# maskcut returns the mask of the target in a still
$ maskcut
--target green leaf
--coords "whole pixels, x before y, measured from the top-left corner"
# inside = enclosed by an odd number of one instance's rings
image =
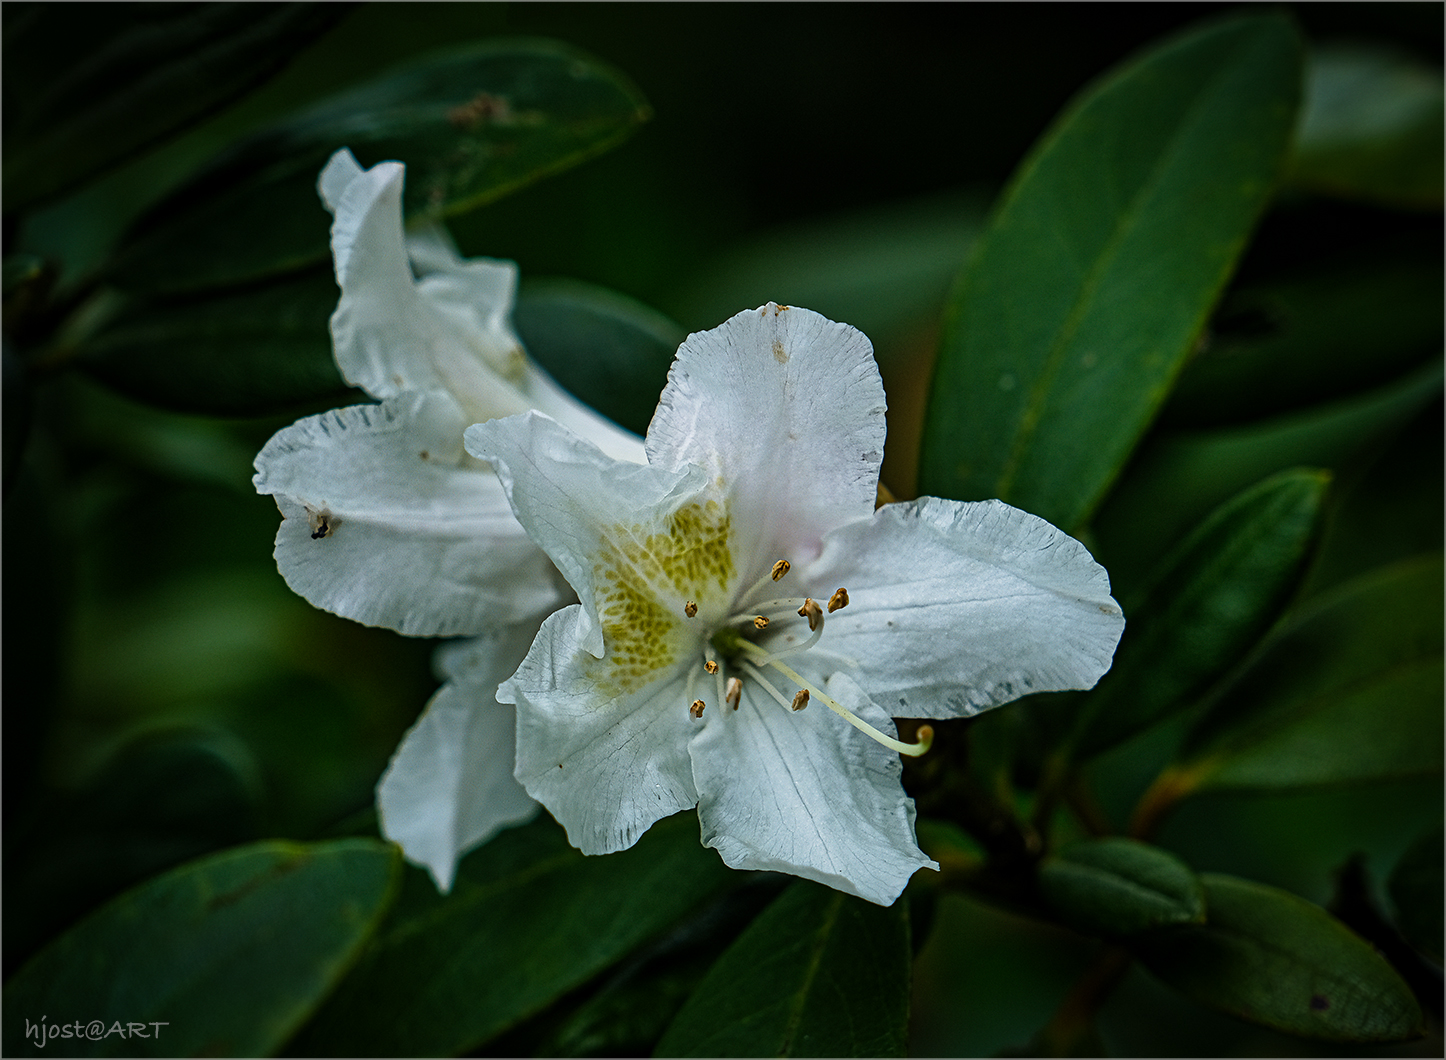
[[[1076,750],[1080,756],[1091,756],[1117,744],[1187,703],[1246,651],[1276,618],[1299,579],[1321,526],[1329,473],[1298,468],[1264,480],[1222,505],[1168,558],[1141,608],[1128,611],[1128,626],[1111,670],[1092,694],[1080,714]]]
[[[807,880],[792,883],[743,933],[712,968],[657,1045],[656,1056],[903,1056],[906,1044],[911,958],[907,899],[883,908]]]
[[[67,191],[155,143],[191,125],[260,84],[352,8],[350,4],[281,4],[258,8],[246,3],[95,7],[78,20],[73,12],[41,4],[13,5],[21,10],[5,12],[5,209],[7,213]]]
[[[8,832],[6,849],[10,862],[6,877],[5,942],[7,960],[27,955],[102,902],[184,861],[255,838],[263,781],[247,746],[219,728],[152,727],[124,743],[81,789],[63,799],[50,800]]]
[[[1289,141],[1299,92],[1301,46],[1289,21],[1275,14],[1231,19],[1200,29],[1141,55],[1077,98],[1021,166],[960,281],[946,316],[921,456],[921,492],[963,499],[998,497],[1069,529],[1084,521],[1103,495],[1166,395],[1271,193]]]
[[[646,101],[620,73],[565,45],[541,40],[496,40],[426,58],[360,88],[321,103],[288,122],[239,145],[137,222],[120,249],[111,269],[111,280],[128,290],[179,291],[235,284],[299,267],[327,256],[329,223],[316,191],[317,177],[327,158],[338,148],[350,147],[364,167],[394,158],[408,165],[403,204],[408,223],[444,218],[494,200],[615,146],[649,115]]]
[[[1041,895],[1067,926],[1086,934],[1108,937],[1128,936],[1161,926],[1204,922],[1205,914],[1204,896],[1200,883],[1191,869],[1176,857],[1156,847],[1127,838],[1117,837],[1079,842],[1066,847],[1040,863],[1039,884]]]
[[[139,300],[122,309],[79,347],[77,362],[93,376],[131,398],[171,410],[209,415],[244,416],[267,414],[331,398],[345,405],[348,389],[334,362],[327,323],[339,296],[331,274],[319,270],[258,286],[180,301]],[[351,403],[369,400],[355,391]]]
[[[1212,699],[1213,705],[1188,738],[1178,770],[1197,789],[1275,789],[1430,774],[1442,769],[1443,726],[1442,709],[1442,560],[1437,556],[1368,574],[1315,601],[1269,642],[1261,656]]]
[[[46,1055],[25,1032],[27,1020],[94,1021],[109,1030],[116,1021],[128,1032],[135,1023],[145,1024],[145,1038],[120,1033],[49,1043],[75,1055],[264,1055],[276,1051],[342,976],[394,896],[399,864],[396,848],[375,841],[357,839],[307,845],[271,841],[240,848],[183,866],[118,897],[43,950],[6,984],[6,1055]]]
[[[1418,839],[1400,858],[1387,881],[1388,890],[1395,910],[1397,927],[1406,940],[1438,965],[1442,964],[1443,942],[1443,894],[1446,890],[1443,880],[1443,830],[1440,826]]]
[[[1092,524],[1100,546],[1099,555],[1117,586],[1136,582],[1218,505],[1261,479],[1290,467],[1309,466],[1338,470],[1373,452],[1425,408],[1441,399],[1442,365],[1439,356],[1386,386],[1299,414],[1228,428],[1155,434],[1142,448]]]
[[[547,1033],[530,1053],[535,1056],[647,1056],[712,965],[745,928],[786,885],[788,878],[777,874],[757,874],[738,887],[699,905],[689,918],[651,944],[641,948],[602,978],[597,990],[580,1005],[570,1007],[568,998],[531,1021],[547,1028]],[[509,1034],[507,1045],[517,1045],[517,1038]]]
[[[1244,1019],[1307,1038],[1355,1042],[1386,1042],[1410,1039],[1422,1034],[1422,1013],[1408,986],[1381,956],[1324,910],[1290,893],[1253,882],[1222,875],[1202,874],[1209,920],[1204,925],[1162,928],[1131,940],[1130,947],[1155,976],[1196,1001]]]
[[[713,892],[736,879],[713,852],[699,845],[696,816],[687,812],[654,825],[632,849],[607,856],[585,857],[567,844],[563,832],[548,818],[501,834],[463,862],[452,894],[442,897],[421,873],[409,873],[409,892],[347,980],[289,1048],[291,1052],[360,1055],[449,1055],[469,1050],[546,1006],[661,932]]]
[[[1312,55],[1290,181],[1297,186],[1315,192],[1391,205],[1440,210],[1443,196],[1443,88],[1441,72],[1406,56],[1377,46],[1343,45],[1319,49]]]
[[[642,303],[601,287],[569,279],[524,282],[514,312],[514,324],[529,353],[567,390],[619,424],[639,434],[645,434],[676,352],[686,335],[678,324]]]
[[[1383,384],[1427,360],[1440,360],[1444,285],[1439,237],[1424,245],[1391,243],[1353,252],[1337,261],[1312,264],[1229,293],[1214,318],[1203,350],[1186,365],[1160,419],[1171,427],[1213,426],[1298,410],[1323,401],[1343,399]]]

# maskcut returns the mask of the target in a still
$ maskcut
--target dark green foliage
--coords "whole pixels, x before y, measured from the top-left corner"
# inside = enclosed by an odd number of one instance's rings
[[[1205,921],[1204,895],[1198,880],[1188,866],[1161,849],[1123,837],[1071,844],[1040,864],[1039,887],[1045,901],[1065,924],[1084,933],[1109,937],[1134,935],[1154,927]]]
[[[1269,196],[1287,151],[1299,93],[1300,43],[1288,22],[1274,15],[1231,20],[1154,49],[1105,79],[1071,107],[1022,165],[963,273],[947,314],[921,450],[921,491],[961,499],[1000,498],[1073,530],[1092,512],[1165,396]]]
[[[797,881],[760,915],[716,963],[658,1043],[656,1056],[902,1056],[909,999],[909,924],[907,900],[885,909],[808,881]]]
[[[970,9],[967,33],[930,8],[592,8],[574,5],[106,5],[5,5],[5,1049],[12,1054],[585,1055],[1262,1054],[1299,1052],[1301,1037],[1354,1053],[1438,1031],[1441,921],[1442,616],[1440,11],[1425,5],[1311,7],[1210,16],[1171,7]],[[523,278],[511,321],[532,357],[567,390],[629,429],[644,432],[683,336],[772,298],[863,328],[875,348],[889,400],[888,486],[964,499],[999,496],[1076,534],[1108,570],[1128,628],[1100,685],[938,724],[933,750],[904,769],[924,849],[937,861],[888,909],[785,875],[728,870],[681,812],[617,855],[584,858],[545,813],[469,853],[448,896],[380,841],[373,791],[391,750],[434,692],[433,647],[318,612],[285,586],[270,555],[279,516],[249,483],[256,451],[295,416],[368,399],[341,381],[327,331],[337,300],[317,171],[342,146],[366,165],[404,161],[407,222],[446,221],[467,255],[516,258]],[[27,1027],[40,1020],[161,1021],[160,1038],[59,1039],[40,1050]],[[657,107],[657,121],[608,160],[544,181],[629,139]]]
[[[447,1054],[468,1050],[531,1015],[662,932],[717,889],[735,881],[716,855],[698,844],[696,821],[685,814],[654,826],[633,849],[612,856],[587,858],[568,846],[562,830],[545,818],[504,833],[463,862],[451,895],[439,896],[430,880],[413,871],[396,912],[372,938],[356,969],[289,1049],[300,1054],[341,1051],[354,1055]]]
[[[239,3],[152,5],[146,8],[92,4],[85,9],[63,9],[40,3],[14,3],[4,12],[5,209],[7,213],[66,191],[199,120],[254,87],[345,14],[351,5],[296,3],[259,8]]]
[[[1278,889],[1223,875],[1203,874],[1208,921],[1200,926],[1165,928],[1131,942],[1132,948],[1154,975],[1196,1000],[1245,1019],[1309,1038],[1356,1042],[1388,1042],[1409,1039],[1422,1033],[1422,1015],[1414,997],[1396,972],[1363,941],[1318,907]]]
[[[478,206],[614,146],[648,116],[647,102],[620,74],[578,52],[550,41],[500,41],[470,46],[442,56],[432,56],[311,108],[288,122],[238,145],[140,221],[123,244],[109,274],[115,283],[131,291],[171,292],[237,284],[303,266],[326,256],[328,223],[316,192],[317,175],[326,159],[339,148],[350,147],[364,167],[395,158],[407,161],[404,208],[408,221],[434,220]]]
[[[373,840],[357,839],[311,845],[273,842],[238,848],[176,869],[122,895],[48,946],[5,985],[8,1011],[48,1017],[56,1023],[98,1021],[102,1025],[163,1022],[139,1040],[125,1034],[53,1043],[73,1055],[254,1055],[274,1052],[344,975],[394,896],[400,860],[395,849]],[[45,1055],[17,1018],[6,1021],[5,1044],[8,1055]]]

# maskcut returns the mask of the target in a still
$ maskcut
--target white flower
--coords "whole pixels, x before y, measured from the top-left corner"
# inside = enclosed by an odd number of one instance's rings
[[[467,450],[497,467],[519,519],[571,583],[581,601],[548,617],[521,667],[498,694],[518,707],[517,778],[567,829],[571,842],[587,854],[628,848],[655,820],[697,805],[704,839],[731,867],[788,871],[883,904],[893,902],[917,867],[934,866],[915,845],[913,803],[902,793],[899,755],[924,749],[897,741],[890,716],[965,717],[1032,692],[1091,687],[1108,668],[1124,623],[1104,571],[1080,544],[1042,520],[998,502],[964,503],[929,498],[874,508],[884,435],[884,393],[866,337],[809,311],[770,304],[689,338],[680,350],[647,437],[647,466],[620,463],[548,417],[533,413],[469,427]]]
[[[511,262],[461,258],[438,225],[404,233],[401,200],[404,166],[388,161],[364,171],[344,149],[331,158],[318,180],[321,197],[334,216],[331,238],[340,301],[331,321],[334,355],[344,378],[381,401],[305,418],[275,434],[257,457],[254,484],[260,493],[273,495],[284,517],[274,545],[278,567],[290,587],[315,605],[356,621],[414,635],[490,635],[444,667],[450,679],[404,741],[378,790],[383,830],[448,889],[459,853],[532,807],[511,776],[513,710],[494,703],[495,683],[514,669],[543,616],[571,597],[551,564],[518,524],[494,472],[465,453],[461,435],[468,424],[536,408],[566,423],[621,460],[644,461],[643,443],[573,399],[527,358],[510,323],[517,269]],[[420,775],[408,773],[407,762],[434,763]]]

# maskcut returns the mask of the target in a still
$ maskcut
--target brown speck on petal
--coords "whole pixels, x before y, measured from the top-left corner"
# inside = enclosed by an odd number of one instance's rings
[[[314,540],[319,540],[332,535],[340,521],[327,509],[314,509],[307,505],[306,510],[311,531],[310,537]]]

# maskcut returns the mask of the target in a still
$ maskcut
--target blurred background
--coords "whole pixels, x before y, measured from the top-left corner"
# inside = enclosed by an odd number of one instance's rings
[[[552,37],[583,49],[631,77],[652,106],[652,117],[622,147],[448,223],[464,253],[516,260],[527,292],[557,278],[588,281],[645,303],[692,332],[767,300],[804,305],[859,327],[874,340],[892,406],[885,480],[899,497],[912,496],[915,444],[941,307],[996,194],[1036,137],[1084,84],[1141,46],[1229,4],[832,5],[338,4],[331,25],[258,91],[99,181],[7,221],[4,249],[53,263],[59,291],[82,284],[133,220],[219,150],[295,109],[438,47],[499,35]],[[4,968],[7,975],[54,934],[118,891],[182,861],[254,838],[331,836],[371,828],[371,791],[398,739],[435,689],[430,643],[361,627],[313,609],[284,585],[269,556],[279,514],[250,488],[251,458],[276,428],[338,403],[330,399],[265,417],[198,417],[141,406],[76,372],[15,371],[7,354],[5,391]],[[1313,577],[1322,587],[1380,563],[1442,546],[1440,382],[1409,375],[1440,356],[1440,187],[1433,204],[1346,202],[1290,191],[1265,222],[1215,323],[1219,341],[1255,336],[1273,320],[1252,291],[1308,264],[1372,269],[1378,253],[1412,265],[1379,293],[1409,300],[1373,369],[1226,399],[1178,398],[1162,415],[1159,436],[1276,424],[1308,402],[1340,401],[1347,414],[1327,440],[1288,461],[1328,464],[1351,487]],[[1413,836],[1441,818],[1440,779],[1307,794],[1203,797],[1184,806],[1158,838],[1199,870],[1243,874],[1325,904],[1335,892],[1338,872],[1359,854],[1379,881]],[[921,1055],[988,1055],[1025,1042],[1047,1020],[1093,952],[1081,938],[947,894],[916,965],[912,1052]],[[1182,1000],[1135,969],[1104,1011],[1101,1032],[1112,1051],[1144,1055],[1331,1055],[1329,1048],[1250,1027]],[[1127,478],[1097,523],[1096,551],[1124,590],[1209,506],[1238,487],[1225,467],[1215,482],[1159,492],[1175,466],[1163,459]],[[1313,45],[1369,45],[1437,72],[1443,60],[1440,4],[1286,4]],[[644,429],[668,362],[659,358],[620,382],[588,376],[588,365],[549,365],[562,381],[637,431]],[[1114,751],[1097,769],[1103,809],[1120,822],[1180,732],[1166,725]],[[4,5],[6,99],[45,75],[45,54],[11,52],[20,5]],[[145,5],[97,5],[83,32],[102,40],[109,24],[144,16]],[[1352,396],[1399,384],[1393,418],[1348,406]],[[1384,1052],[1439,1056],[1440,1038]]]

